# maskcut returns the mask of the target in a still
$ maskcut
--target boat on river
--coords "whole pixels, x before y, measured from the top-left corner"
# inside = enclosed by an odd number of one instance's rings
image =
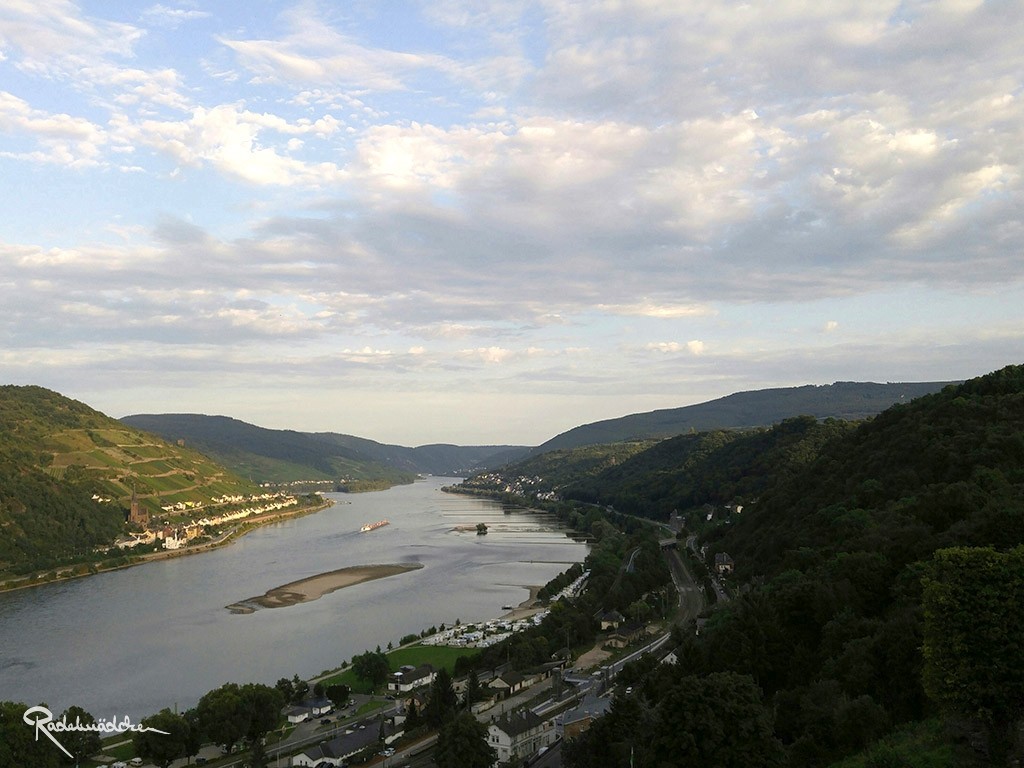
[[[365,524],[360,528],[360,532],[367,532],[372,531],[385,526],[389,525],[389,520],[382,520],[373,523],[369,523]]]

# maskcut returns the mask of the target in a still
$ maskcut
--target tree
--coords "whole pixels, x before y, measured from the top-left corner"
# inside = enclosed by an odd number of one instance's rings
[[[183,712],[183,716],[189,726],[189,731],[185,743],[184,757],[190,758],[197,755],[203,743],[204,735],[198,712],[194,707]]]
[[[326,696],[330,699],[334,706],[339,709],[347,703],[350,695],[350,690],[349,686],[340,684],[332,684],[326,688],[325,692]]]
[[[434,759],[438,768],[491,768],[497,757],[496,751],[487,743],[488,729],[471,715],[464,712],[455,717],[443,726],[439,732],[434,753]]]
[[[257,740],[250,745],[249,761],[248,764],[249,768],[267,768],[268,762],[268,757],[264,746],[262,740]]]
[[[405,727],[405,731],[411,731],[422,725],[422,718],[420,715],[415,699],[411,700],[406,714]]]
[[[304,700],[309,694],[310,688],[307,682],[299,678],[298,674],[294,674],[292,681],[293,692],[291,700],[292,703],[298,703]]]
[[[95,731],[80,731],[76,730],[62,733],[59,740],[66,750],[72,754],[74,758],[66,758],[68,762],[80,763],[90,756],[99,752],[102,746],[99,733]],[[69,724],[77,724],[88,725],[97,723],[95,718],[81,707],[71,706],[62,713],[61,718]]]
[[[285,702],[279,690],[265,685],[249,683],[241,687],[240,694],[243,708],[248,720],[245,732],[245,737],[250,746],[260,742],[269,731],[276,727],[281,717],[281,710]]]
[[[467,680],[466,687],[463,699],[463,706],[468,708],[475,702],[480,700],[484,697],[478,675],[475,668],[470,670]]]
[[[3,700],[0,704],[0,766],[7,768],[30,766],[34,768],[60,768],[63,752],[42,733],[37,737],[35,729],[25,723],[24,716],[28,708],[24,703]]]
[[[230,753],[236,743],[245,737],[250,724],[244,708],[239,685],[232,683],[228,683],[211,691],[201,698],[196,708],[202,729],[213,742],[222,746]]]
[[[783,757],[782,745],[775,739],[771,714],[763,705],[760,690],[750,677],[729,672],[683,677],[668,691],[658,704],[650,738],[637,734],[637,750],[644,748],[645,755],[641,765],[656,767],[664,764],[685,768],[713,765],[723,768],[738,768],[751,765],[770,766],[780,764]]]
[[[424,708],[423,716],[426,723],[433,728],[439,728],[451,718],[458,708],[458,697],[454,690],[451,677],[446,669],[442,668],[438,671],[430,689],[430,698]]]
[[[183,716],[176,714],[165,708],[155,715],[143,719],[140,725],[164,732],[142,731],[134,734],[133,741],[136,753],[140,757],[149,759],[162,768],[168,768],[173,761],[185,755],[189,736],[189,724]]]
[[[385,682],[390,672],[390,667],[387,657],[379,651],[368,651],[353,658],[353,669],[358,678],[368,682],[375,688]]]
[[[923,604],[925,613],[923,682],[926,692],[949,715],[963,719],[973,730],[977,750],[991,765],[1006,764],[1012,756],[1017,727],[1024,714],[1024,610],[1024,546],[1002,553],[990,548],[954,548],[936,551],[924,580]]]
[[[280,678],[275,685],[275,686],[282,694],[286,702],[291,702],[294,698],[294,687],[292,681],[286,678]]]

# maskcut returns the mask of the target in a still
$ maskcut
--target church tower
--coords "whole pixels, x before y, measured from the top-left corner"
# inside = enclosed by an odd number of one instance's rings
[[[146,528],[149,523],[149,512],[142,510],[134,484],[133,485],[129,517],[129,522],[134,523]]]

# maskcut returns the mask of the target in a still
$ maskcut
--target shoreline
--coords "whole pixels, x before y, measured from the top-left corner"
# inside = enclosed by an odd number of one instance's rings
[[[498,617],[499,620],[510,621],[514,621],[532,616],[544,609],[544,606],[540,605],[538,601],[538,595],[543,586],[541,585],[517,585],[528,589],[529,595],[526,599],[510,610],[505,609],[504,613]]]
[[[543,610],[547,607],[539,603],[538,595],[543,585],[512,585],[526,589],[530,592],[528,597],[510,610],[502,608],[503,613],[493,619],[482,619],[472,623],[495,621],[505,621],[512,622],[530,617]],[[349,665],[344,661],[340,667],[325,670],[307,680],[311,684],[324,681],[345,671]],[[388,653],[399,650],[422,645],[425,637],[419,634],[416,639],[404,644],[398,644],[391,648]]]
[[[77,564],[45,569],[19,578],[14,583],[10,580],[0,582],[0,594],[78,579],[137,566],[156,561],[205,553],[229,545],[236,539],[264,525],[279,521],[316,513],[333,506],[336,501],[322,497],[322,502],[316,505],[246,520],[214,540],[197,545],[173,550],[161,550],[138,555],[127,554],[122,556],[130,558],[130,562],[113,565],[104,565],[102,561],[98,563]],[[60,574],[50,579],[34,578],[47,573]],[[79,573],[73,572],[85,567],[85,572]]]
[[[276,608],[311,602],[335,591],[369,581],[388,577],[421,569],[423,565],[419,563],[408,564],[383,564],[351,566],[318,574],[267,590],[262,596],[255,596],[224,606],[233,614],[246,615],[263,608]]]

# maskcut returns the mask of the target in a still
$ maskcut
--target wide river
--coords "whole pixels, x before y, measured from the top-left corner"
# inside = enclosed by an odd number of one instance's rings
[[[45,704],[56,714],[75,703],[100,718],[131,717],[134,722],[165,707],[192,707],[204,693],[227,682],[272,684],[282,677],[312,677],[360,653],[435,625],[495,619],[505,606],[526,600],[529,585],[541,585],[586,555],[586,545],[567,536],[551,517],[477,498],[444,493],[439,489],[458,480],[432,477],[382,492],[328,495],[339,503],[318,513],[262,527],[218,550],[0,595],[0,699]],[[419,562],[421,569],[344,588],[311,602],[245,614],[231,613],[225,606],[299,579],[346,566]],[[453,530],[480,522],[490,526],[486,536]],[[386,518],[391,525],[360,534],[360,525]]]

